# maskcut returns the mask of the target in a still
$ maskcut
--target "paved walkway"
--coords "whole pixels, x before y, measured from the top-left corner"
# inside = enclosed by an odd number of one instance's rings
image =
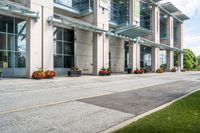
[[[110,77],[103,77],[87,76],[76,78],[69,78],[63,77],[52,80],[41,80],[19,79],[5,79],[0,81],[0,131],[3,133],[29,133],[57,132],[84,133],[89,133],[100,132],[147,111],[186,94],[196,89],[200,88],[200,73],[194,72],[188,72],[186,73],[176,73],[156,74],[134,75],[117,75]]]

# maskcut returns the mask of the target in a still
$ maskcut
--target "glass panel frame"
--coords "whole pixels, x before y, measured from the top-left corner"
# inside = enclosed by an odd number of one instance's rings
[[[21,70],[21,67],[25,72],[26,67],[26,47],[27,43],[26,26],[26,21],[27,20],[18,18],[1,15],[0,16],[0,24],[4,25],[2,26],[0,26],[0,69],[2,69],[4,73],[4,69],[9,75],[5,74],[4,76],[12,76],[10,77],[16,76],[15,74],[15,70]],[[1,28],[5,25],[4,29]],[[22,76],[26,76],[24,72],[24,75]]]
[[[58,27],[54,27],[54,68],[70,68],[74,67],[74,30],[66,29]]]

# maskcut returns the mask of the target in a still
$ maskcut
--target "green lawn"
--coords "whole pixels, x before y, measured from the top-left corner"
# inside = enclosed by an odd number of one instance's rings
[[[115,132],[118,133],[200,133],[200,91],[199,91],[183,99],[160,111],[154,113],[137,121],[138,122],[133,123],[126,127]]]

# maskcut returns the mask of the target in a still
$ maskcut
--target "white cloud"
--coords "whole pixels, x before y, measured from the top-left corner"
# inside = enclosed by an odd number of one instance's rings
[[[191,18],[191,19],[187,21],[187,25],[184,26],[184,48],[190,48],[196,55],[200,55],[200,34],[199,30],[197,30],[199,27],[200,22],[198,18],[200,18],[200,0],[163,0],[162,3],[169,2],[173,3],[173,4],[185,14]]]
[[[200,54],[200,35],[188,35],[184,37],[184,47],[186,48],[190,48],[198,57]]]
[[[200,46],[193,46],[195,47],[190,47],[190,51],[191,49],[197,57],[198,56],[200,55]]]

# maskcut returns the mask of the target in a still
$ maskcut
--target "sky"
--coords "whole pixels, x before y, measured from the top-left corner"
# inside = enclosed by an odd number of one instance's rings
[[[163,2],[169,2],[169,1],[175,5],[179,9],[191,19],[184,22],[184,48],[188,48],[191,49],[198,57],[200,54],[200,0],[163,0]]]

